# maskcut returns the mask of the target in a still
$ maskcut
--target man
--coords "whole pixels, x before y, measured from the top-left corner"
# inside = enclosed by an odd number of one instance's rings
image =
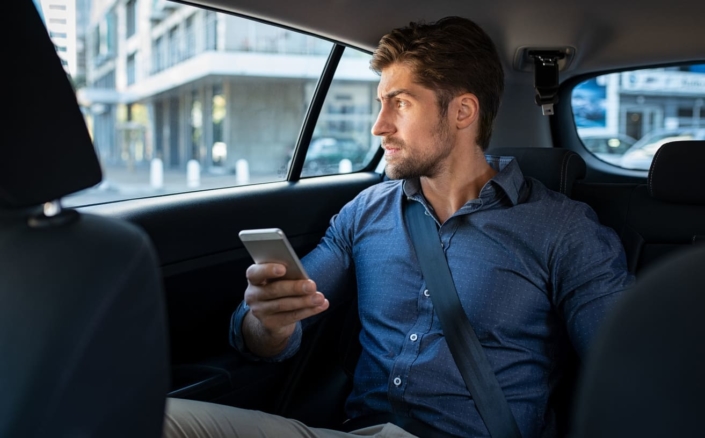
[[[488,436],[488,432],[452,358],[434,310],[402,217],[405,202],[421,202],[439,227],[439,234],[463,308],[476,331],[524,438],[540,436],[548,420],[547,401],[561,375],[568,339],[582,355],[607,309],[631,282],[621,244],[614,232],[600,225],[590,208],[545,188],[535,180],[525,179],[513,158],[485,156],[503,88],[503,72],[495,47],[487,35],[471,21],[453,16],[428,25],[412,24],[383,37],[370,65],[382,75],[377,94],[382,106],[372,134],[381,137],[390,180],[363,191],[334,217],[320,245],[302,260],[313,281],[276,281],[286,270],[277,264],[253,265],[246,271],[249,283],[244,302],[233,315],[232,342],[245,355],[280,361],[296,353],[304,325],[327,309],[355,276],[358,287],[362,350],[346,410],[351,419],[377,413],[393,413],[408,416],[453,436]],[[265,414],[184,401],[171,401],[165,425],[170,437],[174,429],[189,430],[182,420],[185,411],[208,411],[208,417],[222,428],[236,428],[239,434],[214,436],[349,436],[339,432],[307,428],[299,423]],[[381,425],[357,434],[381,436],[410,436],[392,425]]]

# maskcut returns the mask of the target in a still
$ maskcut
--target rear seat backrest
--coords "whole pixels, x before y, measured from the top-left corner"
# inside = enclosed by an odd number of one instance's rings
[[[569,150],[556,148],[496,148],[487,152],[496,156],[514,156],[524,176],[538,180],[548,188],[570,197],[575,182],[585,177],[586,171],[586,165],[583,159],[577,154]],[[569,425],[573,394],[573,389],[576,383],[579,365],[577,355],[571,348],[565,357],[566,362],[565,373],[549,402],[555,417],[555,436],[561,437],[567,434]]]
[[[679,141],[665,144],[657,151],[651,166],[646,187],[638,187],[634,197],[630,203],[628,235],[624,236],[636,240],[627,250],[629,256],[635,259],[636,267],[635,272],[674,250],[683,249],[705,237],[705,141]]]
[[[581,157],[570,151],[552,148],[499,148],[489,151],[493,155],[515,156],[524,175],[537,179],[549,188],[589,204],[597,213],[602,223],[615,229],[624,244],[630,271],[636,272],[662,256],[680,248],[690,247],[694,236],[705,235],[705,141],[691,142],[674,143],[665,145],[658,151],[649,174],[648,184],[573,184],[585,176],[586,166]],[[568,366],[569,374],[561,383],[551,403],[557,410],[557,437],[566,434],[570,418],[570,401],[578,365]]]
[[[647,184],[578,184],[575,188],[575,198],[591,205],[598,215],[602,223],[615,229],[624,243],[630,272],[637,273],[660,258],[677,250],[686,248],[697,241],[705,239],[705,141],[681,141],[664,144],[657,152],[650,169]]]
[[[493,148],[487,154],[498,156],[511,156],[515,157],[524,176],[535,178],[541,182],[550,189],[562,193],[567,196],[571,196],[574,182],[585,177],[586,171],[586,165],[583,159],[576,153],[565,149],[551,148]]]

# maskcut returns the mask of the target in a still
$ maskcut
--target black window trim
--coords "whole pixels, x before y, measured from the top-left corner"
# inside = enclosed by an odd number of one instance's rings
[[[578,85],[583,82],[596,77],[609,74],[627,72],[649,69],[685,66],[705,63],[705,59],[697,60],[681,61],[672,63],[641,65],[636,65],[622,68],[593,72],[569,78],[560,84],[559,99],[559,104],[555,106],[556,110],[550,121],[551,134],[555,144],[578,153],[585,160],[587,167],[586,182],[599,182],[608,181],[618,183],[641,183],[645,181],[648,175],[648,171],[627,169],[602,161],[587,150],[577,132],[571,103],[573,90]]]
[[[340,60],[346,47],[334,43],[316,87],[306,115],[304,118],[294,152],[292,162],[287,175],[287,181],[294,182],[300,179],[303,166],[307,153],[308,147],[312,139],[313,133],[338,66]]]

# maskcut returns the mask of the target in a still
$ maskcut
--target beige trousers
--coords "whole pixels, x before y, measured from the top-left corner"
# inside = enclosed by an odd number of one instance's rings
[[[348,433],[328,429],[310,428],[297,421],[258,411],[246,410],[228,406],[189,400],[168,398],[166,407],[163,437],[168,438],[247,438],[251,437],[272,438],[286,438],[290,437],[303,438],[346,438],[365,437],[388,438],[415,438],[415,436],[390,423],[365,428]]]

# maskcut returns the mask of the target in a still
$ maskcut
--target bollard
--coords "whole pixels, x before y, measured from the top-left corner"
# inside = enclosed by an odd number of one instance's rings
[[[159,189],[163,188],[164,176],[163,168],[163,164],[162,160],[158,158],[151,159],[150,168],[150,183],[151,187],[155,189]]]
[[[195,188],[200,186],[200,165],[198,161],[194,159],[188,161],[187,166],[187,187],[191,188]]]
[[[236,163],[236,183],[239,185],[248,184],[250,179],[249,169],[249,165],[246,159],[239,159]]]
[[[339,173],[351,173],[352,171],[352,162],[348,159],[344,159],[339,162],[339,170],[338,168]]]

